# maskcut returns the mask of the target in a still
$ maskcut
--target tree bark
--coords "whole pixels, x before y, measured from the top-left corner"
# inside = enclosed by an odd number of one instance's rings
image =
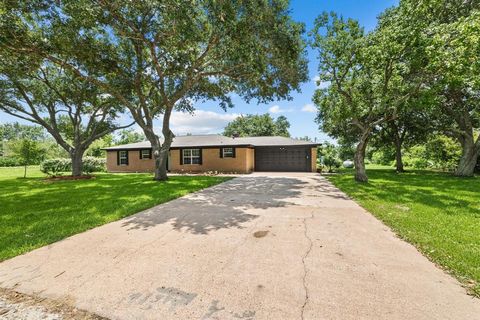
[[[27,164],[25,164],[24,169],[24,178],[26,178],[27,172]]]
[[[402,141],[399,140],[401,139],[396,138],[395,141],[396,162],[396,172],[401,173],[405,172],[404,167],[402,153]]]
[[[458,166],[455,172],[455,176],[464,177],[470,177],[474,175],[475,168],[480,152],[480,143],[475,143],[473,136],[467,134],[466,138],[465,136],[460,139],[462,146],[462,155],[459,162]]]
[[[370,134],[370,129],[366,129],[362,134],[359,142],[356,148],[354,159],[355,171],[355,180],[359,182],[368,182],[368,178],[366,174],[365,163],[364,158],[365,160],[365,153]]]
[[[72,176],[77,177],[82,175],[83,171],[83,155],[85,151],[86,150],[80,149],[74,149],[74,150],[70,152],[71,159],[72,165]]]

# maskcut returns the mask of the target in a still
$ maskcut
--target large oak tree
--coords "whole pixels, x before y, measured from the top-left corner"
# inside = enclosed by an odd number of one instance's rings
[[[409,81],[412,73],[408,56],[412,54],[409,43],[405,41],[398,41],[404,35],[394,23],[397,13],[392,10],[384,15],[378,28],[367,35],[357,21],[350,19],[346,20],[334,14],[324,14],[317,18],[312,35],[312,46],[317,49],[320,62],[319,67],[319,80],[331,84],[326,88],[316,90],[314,100],[319,110],[317,121],[323,130],[333,137],[358,141],[354,158],[355,170],[355,179],[360,182],[368,181],[364,163],[366,147],[374,132],[387,122],[397,119],[400,106],[404,105],[419,90],[413,81]]]
[[[66,0],[62,1],[39,1],[42,5],[34,9],[19,2],[17,13],[26,17],[21,27],[13,30],[6,28],[1,31],[9,33],[7,47],[13,53],[35,55],[68,69],[79,77],[106,91],[121,104],[125,105],[152,145],[156,168],[155,180],[165,180],[167,155],[174,135],[170,128],[170,118],[173,110],[192,111],[194,102],[200,100],[217,100],[223,109],[233,105],[229,94],[234,92],[248,101],[254,99],[260,102],[288,98],[291,91],[299,88],[300,83],[307,80],[306,72],[307,64],[304,56],[303,25],[291,20],[288,10],[288,0],[255,1],[251,0],[227,1],[203,0],[180,0],[172,1],[150,0],[135,1],[123,0]],[[161,120],[161,138],[155,130],[157,118]]]

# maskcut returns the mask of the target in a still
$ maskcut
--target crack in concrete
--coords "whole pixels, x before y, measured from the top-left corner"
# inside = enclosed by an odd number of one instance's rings
[[[309,294],[307,285],[306,280],[308,272],[305,261],[308,256],[312,250],[313,246],[313,242],[311,238],[308,236],[307,219],[313,219],[314,217],[313,210],[310,214],[310,217],[306,217],[303,219],[304,229],[304,234],[309,243],[307,251],[305,253],[302,258],[302,262],[304,271],[303,280],[303,285],[305,293],[305,297],[304,302],[301,308],[301,319],[303,320],[304,316],[305,308],[309,300]]]

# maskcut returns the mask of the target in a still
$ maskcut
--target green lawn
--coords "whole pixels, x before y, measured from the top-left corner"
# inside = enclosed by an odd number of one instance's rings
[[[178,176],[172,177],[165,183],[159,183],[152,180],[152,174],[97,174],[95,179],[71,181],[47,181],[39,170],[35,168],[29,168],[27,179],[23,179],[23,168],[0,168],[0,261],[23,253],[97,226],[122,218],[153,206],[219,183],[229,179],[225,177],[199,176]]]
[[[470,178],[457,178],[447,174],[429,171],[412,171],[402,174],[396,174],[391,168],[385,169],[374,168],[366,171],[370,179],[368,184],[356,183],[353,179],[353,171],[349,170],[344,171],[340,174],[329,176],[329,180],[353,198],[361,205],[389,226],[402,238],[415,245],[419,250],[437,264],[453,274],[470,289],[473,294],[480,296],[480,177]]]

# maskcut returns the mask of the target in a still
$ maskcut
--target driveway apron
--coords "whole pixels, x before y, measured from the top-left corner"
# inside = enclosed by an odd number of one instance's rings
[[[256,173],[233,179],[227,182],[155,207],[124,219],[85,232],[4,262],[0,264],[0,287],[62,301],[111,319],[452,319],[480,319],[480,300],[469,296],[456,280],[439,269],[412,246],[396,237],[389,229],[319,175],[311,173]]]

